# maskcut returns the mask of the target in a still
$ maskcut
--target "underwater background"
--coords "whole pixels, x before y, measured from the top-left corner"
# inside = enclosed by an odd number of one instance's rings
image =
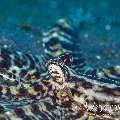
[[[29,53],[35,55],[39,55],[42,50],[40,46],[40,41],[42,37],[42,32],[55,24],[58,19],[64,18],[68,18],[72,20],[73,24],[76,29],[76,33],[78,33],[80,39],[78,39],[80,42],[80,48],[86,60],[87,64],[94,68],[109,68],[113,66],[120,65],[120,0],[0,0],[0,48],[6,48],[12,51],[20,51],[24,53]],[[15,107],[12,102],[8,100],[4,100],[4,102],[0,99],[0,105],[6,105],[9,109],[13,109]],[[27,103],[32,101],[28,99],[24,99],[26,100],[13,103],[18,106],[29,104]]]
[[[8,47],[9,49],[16,50],[33,53],[35,54],[39,54],[40,48],[37,44],[37,39],[40,39],[41,36],[40,31],[42,31],[42,29],[47,29],[48,27],[53,25],[58,19],[63,18],[70,18],[73,20],[74,24],[78,29],[79,36],[81,41],[81,48],[87,60],[88,64],[95,67],[109,67],[114,65],[119,64],[120,52],[119,48],[120,46],[120,13],[119,15],[120,7],[120,1],[118,0],[82,0],[0,0],[0,47]],[[27,26],[27,29],[23,30],[24,26]],[[31,27],[34,28],[31,32]],[[36,30],[36,29],[36,28],[40,30]]]

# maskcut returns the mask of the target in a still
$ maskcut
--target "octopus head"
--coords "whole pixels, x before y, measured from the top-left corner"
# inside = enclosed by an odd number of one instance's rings
[[[48,61],[48,70],[50,74],[50,75],[53,79],[55,81],[60,84],[63,84],[68,76],[68,71],[66,65],[69,61],[70,63],[72,59],[68,57],[68,54],[64,54],[66,55],[62,55],[56,58],[52,59]]]
[[[57,82],[62,84],[63,82],[64,84],[65,79],[64,72],[61,67],[62,66],[60,66],[56,64],[49,64],[48,69],[49,72],[51,77],[53,78],[53,80]]]

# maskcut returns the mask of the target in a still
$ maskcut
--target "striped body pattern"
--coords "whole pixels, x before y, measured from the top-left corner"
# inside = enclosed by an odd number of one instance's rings
[[[65,53],[71,53],[71,57],[72,55],[74,59],[73,62],[73,64],[69,64],[71,68],[75,69],[78,72],[84,71],[83,70],[85,66],[86,67],[85,59],[84,58],[81,51],[80,46],[80,41],[76,32],[74,29],[75,29],[71,22],[73,22],[66,19],[64,20],[65,19],[60,19],[54,26],[47,31],[48,32],[43,33],[43,47],[46,49],[44,50],[47,55],[51,56],[51,58],[56,57]],[[79,66],[79,71],[77,69]]]
[[[74,72],[81,75],[84,74],[98,77],[103,78],[109,78],[110,80],[109,82],[113,81],[115,83],[120,86],[120,66],[117,66],[117,65],[110,68],[99,68],[95,69],[88,65],[87,64],[85,60],[84,55],[80,48],[80,40],[77,34],[77,31],[75,27],[73,26],[72,25],[72,21],[70,21],[67,19],[60,19],[54,26],[47,31],[48,32],[43,33],[43,46],[45,49],[45,54],[52,56],[50,58],[56,57],[65,53],[70,53],[73,58],[74,58],[72,64],[68,64],[70,68],[74,69]]]
[[[119,120],[120,116],[120,66],[117,66],[110,68],[95,69],[88,66],[86,62],[80,47],[80,40],[77,34],[77,31],[68,19],[60,19],[55,25],[46,31],[43,32],[42,44],[43,50],[40,55],[33,55],[25,53],[17,52],[10,52],[9,50],[3,49],[0,50],[0,98],[4,100],[18,100],[18,102],[21,100],[28,99],[28,105],[21,105],[20,107],[16,107],[11,110],[6,110],[4,106],[0,106],[1,113],[0,116],[0,120],[44,120],[42,119],[51,120],[94,120],[98,119],[115,120]]]
[[[8,78],[13,78],[14,75],[14,79],[13,79],[10,81],[8,82],[15,83],[13,82],[20,83],[20,81],[26,83],[31,83],[35,81],[33,80],[37,80],[39,81],[45,76],[46,72],[46,68],[44,67],[46,63],[45,57],[42,54],[38,56],[38,55],[25,54],[18,51],[16,52],[11,52],[5,49],[1,49],[0,54],[0,67],[1,71],[0,75],[3,76],[8,76]],[[13,81],[16,80],[18,81]],[[15,77],[16,75],[16,79]],[[8,75],[9,74],[11,75]],[[24,81],[21,81],[22,80]]]

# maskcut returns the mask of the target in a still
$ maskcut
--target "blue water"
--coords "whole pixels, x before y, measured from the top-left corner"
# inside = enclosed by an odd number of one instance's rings
[[[11,0],[0,0],[0,23],[4,23],[9,22],[7,23],[26,24],[31,24],[36,26],[40,25],[41,26],[47,26],[54,23],[57,19],[70,16],[74,17],[76,16],[77,18],[74,18],[74,20],[78,18],[80,19],[83,20],[91,21],[96,20],[96,22],[100,20],[101,18],[102,22],[120,21],[120,14],[119,16],[120,6],[119,8],[120,1],[116,0],[117,1],[111,0],[68,0]]]
[[[120,44],[120,16],[119,12],[120,10],[120,6],[119,8],[120,1],[116,0],[117,1],[111,0],[99,0],[101,1],[95,0],[0,0],[0,41],[2,44],[1,43],[0,47],[2,47],[7,44],[11,49],[13,49],[32,53],[39,54],[40,49],[39,45],[36,44],[36,40],[40,38],[41,36],[37,34],[35,33],[37,32],[32,33],[26,32],[20,29],[21,26],[26,25],[41,29],[45,29],[54,24],[58,19],[66,17],[72,19],[74,23],[74,25],[78,27],[80,37],[81,41],[81,47],[89,64],[93,65],[94,67],[103,66],[107,67],[118,64],[120,54],[119,50]],[[8,40],[5,41],[4,38]],[[27,48],[26,46],[27,43]],[[103,59],[98,59],[101,58]]]

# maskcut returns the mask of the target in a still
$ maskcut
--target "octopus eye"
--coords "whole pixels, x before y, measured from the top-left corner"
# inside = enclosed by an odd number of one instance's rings
[[[70,53],[66,53],[60,56],[61,59],[64,63],[65,64],[69,65],[70,64],[73,62],[73,58],[71,54]]]

